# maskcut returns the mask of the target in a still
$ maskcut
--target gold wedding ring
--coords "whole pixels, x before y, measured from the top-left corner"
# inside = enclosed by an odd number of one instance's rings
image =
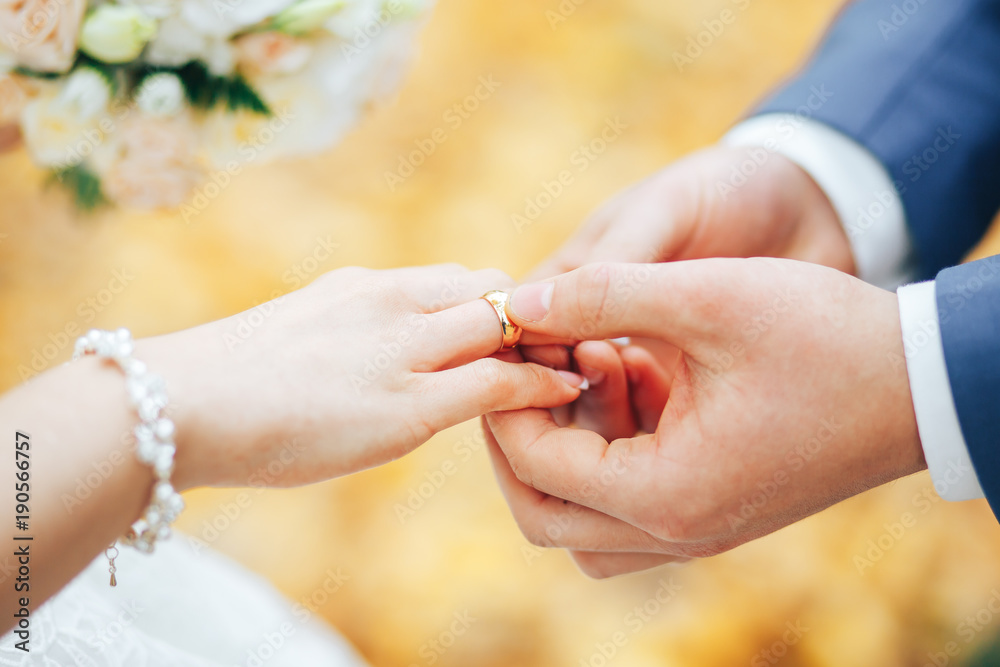
[[[502,331],[502,342],[500,350],[515,348],[522,334],[522,329],[511,321],[508,316],[506,308],[511,296],[506,292],[498,290],[492,290],[480,297],[490,303],[499,317]]]

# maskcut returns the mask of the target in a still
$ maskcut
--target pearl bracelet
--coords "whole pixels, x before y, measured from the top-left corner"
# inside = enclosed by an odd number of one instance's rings
[[[157,540],[169,538],[171,531],[170,525],[184,508],[183,499],[174,489],[170,481],[174,466],[175,445],[173,439],[175,428],[173,421],[163,414],[168,402],[163,377],[147,371],[146,365],[132,357],[134,346],[129,329],[122,328],[115,331],[92,330],[76,341],[73,359],[92,354],[115,362],[125,374],[127,393],[141,421],[133,430],[136,440],[136,453],[139,460],[153,468],[155,480],[149,505],[140,519],[133,523],[129,531],[119,541],[146,553],[152,553]],[[105,552],[110,561],[111,587],[116,585],[114,558],[118,552],[113,542]]]

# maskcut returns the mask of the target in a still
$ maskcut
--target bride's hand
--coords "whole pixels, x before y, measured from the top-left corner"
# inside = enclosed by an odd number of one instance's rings
[[[175,483],[180,489],[201,485],[294,485],[317,481],[380,464],[406,454],[440,430],[491,411],[560,406],[577,398],[582,377],[526,363],[511,363],[490,357],[501,343],[500,323],[491,305],[477,298],[490,289],[509,289],[515,283],[499,270],[472,272],[454,265],[382,271],[348,268],[326,274],[306,288],[238,315],[185,331],[138,342],[137,357],[166,378],[177,427],[178,450]]]

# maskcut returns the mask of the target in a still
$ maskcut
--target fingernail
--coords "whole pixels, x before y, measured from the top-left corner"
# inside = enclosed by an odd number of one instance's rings
[[[549,282],[524,285],[518,288],[511,297],[510,305],[514,315],[523,320],[534,322],[542,321],[551,307],[554,284]]]
[[[606,377],[606,373],[588,367],[581,364],[579,364],[579,368],[580,372],[588,382],[588,386],[592,387],[600,384]]]
[[[590,387],[590,383],[587,378],[581,375],[567,371],[557,371],[557,372],[567,384],[582,391],[586,391]]]
[[[611,339],[611,342],[621,346],[626,347],[631,345],[631,341],[630,337],[621,337],[619,338]]]

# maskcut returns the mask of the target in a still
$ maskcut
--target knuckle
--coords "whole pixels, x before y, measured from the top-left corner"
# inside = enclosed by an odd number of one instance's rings
[[[465,274],[470,273],[470,270],[462,264],[455,262],[448,262],[440,264],[435,267],[445,272],[457,274]]]
[[[349,266],[336,269],[323,274],[319,280],[333,281],[331,280],[343,281],[349,284],[369,277],[374,271],[363,267],[355,266]]]
[[[510,373],[506,363],[497,359],[487,358],[475,363],[472,367],[473,381],[477,387],[489,390],[497,395],[503,395],[513,390],[515,383]]]
[[[676,543],[690,543],[698,540],[704,520],[699,509],[693,508],[687,503],[683,503],[673,508],[663,510],[655,516],[642,528],[650,535],[658,540]]]
[[[577,287],[577,301],[576,305],[581,337],[585,338],[596,330],[610,319],[616,310],[612,287],[620,270],[617,266],[611,263],[603,263],[594,265],[581,273]]]
[[[499,269],[491,268],[478,271],[473,274],[477,280],[487,285],[491,285],[491,289],[505,289],[514,285],[515,281],[505,272]]]
[[[533,476],[530,467],[525,464],[521,456],[515,455],[508,455],[508,462],[512,472],[520,483],[533,488]]]

